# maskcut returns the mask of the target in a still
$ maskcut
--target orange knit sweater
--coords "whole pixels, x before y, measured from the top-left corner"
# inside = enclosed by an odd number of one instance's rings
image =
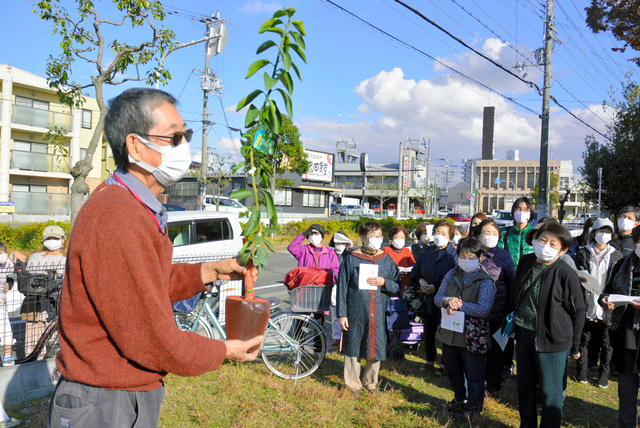
[[[173,318],[171,302],[182,300],[205,290],[201,277],[201,264],[171,264],[172,244],[166,235],[160,234],[152,215],[126,189],[115,185],[107,186],[103,184],[92,195],[79,212],[71,233],[64,284],[60,299],[59,321],[60,351],[57,358],[58,369],[66,379],[108,389],[135,390],[144,391],[161,387],[163,377],[169,372],[183,376],[195,376],[218,368],[225,359],[226,348],[223,342],[204,338],[194,333],[179,331]]]

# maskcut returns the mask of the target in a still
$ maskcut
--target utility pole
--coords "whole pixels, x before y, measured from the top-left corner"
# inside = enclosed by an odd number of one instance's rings
[[[430,139],[429,137],[427,144],[427,149],[426,170],[426,182],[427,190],[429,197],[429,214],[432,214],[432,206],[430,194],[431,192],[429,181],[430,165]],[[427,213],[427,207],[425,207],[425,216]],[[424,138],[423,136],[423,140],[424,142]]]
[[[445,157],[446,158],[441,158],[439,159],[445,161],[445,181],[444,179],[445,187],[445,193],[446,207],[448,210],[448,200],[449,180],[449,158]]]
[[[547,214],[548,180],[549,121],[550,85],[552,45],[553,40],[552,36],[553,26],[553,0],[547,0],[547,13],[545,29],[544,69],[543,107],[542,110],[540,162],[540,169],[538,185],[539,190],[538,195],[538,219],[544,218]]]
[[[598,171],[598,218],[601,218],[601,200],[602,180],[602,174],[603,168],[599,166]]]
[[[201,174],[202,180],[206,183],[207,173],[207,162],[208,140],[208,133],[210,121],[208,119],[208,111],[209,87],[202,85],[203,93],[203,117],[202,124],[203,122],[202,139],[201,164]],[[205,44],[205,64],[203,77],[208,75],[209,71],[209,61],[208,48]],[[213,17],[213,14],[211,18],[205,18],[204,20],[206,27],[205,35],[209,34]],[[206,184],[203,187],[205,187],[204,191],[202,192],[203,200],[206,190]]]

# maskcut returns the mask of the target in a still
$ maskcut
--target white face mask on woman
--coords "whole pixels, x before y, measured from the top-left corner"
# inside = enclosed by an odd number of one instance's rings
[[[444,235],[443,235],[438,234],[433,236],[434,244],[438,247],[442,247],[447,245],[449,241],[449,239]]]
[[[524,224],[522,223],[527,223],[530,217],[530,212],[522,211],[515,211],[514,214],[514,219],[517,223]]]
[[[154,167],[143,161],[137,161],[129,155],[128,158],[130,163],[137,165],[149,172],[165,187],[182,179],[189,169],[191,162],[191,155],[189,143],[185,142],[175,147],[170,145],[164,146],[159,146],[144,138],[136,134],[134,134],[142,143],[151,149],[161,154],[161,163],[158,167]]]
[[[485,247],[490,248],[495,248],[498,243],[499,238],[496,236],[491,235],[489,236],[483,236],[480,241]]]
[[[8,259],[8,254],[6,253],[2,253],[4,254],[0,254],[0,265],[2,265],[6,263]]]
[[[612,234],[610,233],[600,232],[596,232],[595,234],[595,238],[594,238],[597,243],[601,245],[604,245],[610,242],[612,238]]]
[[[395,239],[393,240],[392,241],[392,246],[397,249],[399,250],[403,248],[405,245],[405,240],[403,239]]]
[[[380,249],[383,241],[383,238],[376,237],[372,238],[363,237],[363,242],[366,248],[373,251],[376,251]]]
[[[335,252],[339,255],[343,253],[346,248],[346,244],[335,244]]]
[[[315,235],[310,235],[308,239],[309,241],[312,245],[317,247],[322,241],[322,236],[318,234],[313,234]]]
[[[474,272],[474,271],[478,270],[479,266],[479,259],[463,259],[459,258],[457,262],[459,267],[465,272],[468,273]]]
[[[558,257],[559,250],[557,250],[549,246],[539,242],[535,240],[534,248],[536,257],[541,260],[545,262],[550,262],[554,260]]]
[[[44,246],[47,250],[51,251],[55,251],[63,247],[62,239],[48,239],[44,241]]]

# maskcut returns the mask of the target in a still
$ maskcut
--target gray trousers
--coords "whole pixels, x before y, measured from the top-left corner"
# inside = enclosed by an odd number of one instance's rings
[[[150,391],[139,391],[109,390],[71,381],[61,378],[50,402],[48,428],[74,428],[78,427],[107,428],[154,428],[158,426],[160,409],[165,393],[164,386]]]

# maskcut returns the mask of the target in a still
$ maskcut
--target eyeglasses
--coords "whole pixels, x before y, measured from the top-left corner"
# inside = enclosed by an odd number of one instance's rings
[[[149,137],[153,137],[167,139],[171,139],[171,145],[175,147],[179,146],[182,142],[183,138],[189,143],[191,139],[193,134],[193,129],[188,129],[184,132],[178,132],[172,135],[168,136],[145,134]]]

